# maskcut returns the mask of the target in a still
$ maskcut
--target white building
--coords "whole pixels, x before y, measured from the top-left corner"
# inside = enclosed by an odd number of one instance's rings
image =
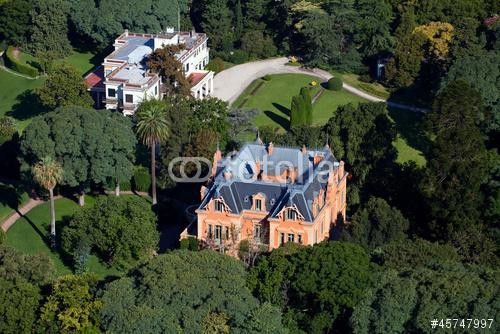
[[[95,99],[98,109],[104,104],[105,108],[122,110],[125,115],[133,114],[140,102],[147,98],[162,98],[162,84],[159,76],[148,69],[146,65],[146,59],[153,51],[166,45],[173,45],[182,44],[186,46],[176,56],[183,66],[184,71],[191,84],[191,92],[194,97],[201,99],[213,94],[213,72],[203,70],[209,61],[209,49],[207,45],[207,36],[201,33],[191,32],[178,32],[169,27],[165,32],[154,34],[129,33],[127,29],[114,42],[114,51],[106,57],[101,65],[85,77],[85,81],[89,90]]]

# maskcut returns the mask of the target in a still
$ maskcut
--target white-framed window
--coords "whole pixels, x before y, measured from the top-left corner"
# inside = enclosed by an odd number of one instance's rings
[[[116,90],[113,88],[108,88],[107,92],[108,97],[112,97],[112,98],[116,97]]]
[[[287,209],[285,213],[285,216],[286,220],[296,220],[296,211],[292,209]]]
[[[131,94],[125,94],[125,102],[128,103],[133,103],[133,95]]]
[[[222,236],[222,226],[220,225],[216,225],[215,228],[215,240],[221,240]]]
[[[262,200],[260,199],[256,199],[255,202],[255,210],[258,211],[262,211]]]
[[[208,226],[207,236],[210,240],[213,236],[213,227],[210,223]]]
[[[287,241],[290,242],[294,242],[295,238],[295,235],[290,233],[288,235]]]
[[[224,205],[220,200],[216,200],[214,204],[215,206],[215,211],[219,212],[223,212],[224,210]]]
[[[262,235],[262,225],[260,224],[254,224],[253,233],[254,239],[259,241]]]

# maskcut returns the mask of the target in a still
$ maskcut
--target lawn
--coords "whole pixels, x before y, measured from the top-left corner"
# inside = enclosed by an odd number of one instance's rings
[[[0,182],[0,223],[10,216],[13,212],[21,206],[29,201],[29,195],[20,188],[13,185]]]
[[[13,117],[16,121],[18,130],[21,131],[30,123],[31,119],[42,111],[37,104],[34,96],[32,90],[42,85],[44,78],[32,80],[21,77],[0,69],[0,116],[5,115]],[[64,59],[65,61],[75,66],[82,75],[89,71],[97,64],[96,60],[96,56],[89,52],[79,52],[73,51],[71,55]],[[36,63],[37,59],[29,54],[21,53],[20,60],[29,64]]]
[[[64,257],[59,253],[51,251],[47,242],[47,236],[49,232],[49,224],[50,220],[49,203],[44,203],[30,211],[25,217],[18,220],[8,231],[6,240],[6,244],[11,246],[27,254],[46,254],[51,258],[55,265],[58,275],[71,273],[70,266],[70,260]],[[55,201],[56,213],[56,226],[61,224],[64,217],[68,217],[75,213],[80,208],[76,202],[66,198],[62,198]],[[94,255],[92,255],[89,262],[89,270],[96,273],[103,278],[110,275],[121,275],[119,271],[109,268],[105,265]],[[91,197],[86,195],[86,205],[92,205],[95,200]]]
[[[313,80],[321,82],[319,78],[303,74],[280,74],[271,76],[270,82],[259,79],[251,83],[232,105],[233,108],[256,109],[260,112],[254,117],[254,124],[259,127],[265,125],[280,126],[283,132],[288,128],[289,122],[290,106],[292,97],[298,93],[301,87],[307,86]],[[421,133],[420,126],[422,114],[400,109],[389,109],[389,115],[396,125],[398,136],[394,143],[398,151],[397,161],[401,163],[412,160],[419,165],[425,164],[425,158],[422,152],[425,152],[426,146],[425,136]],[[344,90],[337,92],[324,90],[313,106],[314,117],[313,121],[315,125],[323,125],[333,115],[338,106],[350,103],[355,104],[366,100]],[[315,86],[312,90],[313,94],[321,88]],[[241,137],[247,139],[254,135],[248,134]]]
[[[330,71],[334,76],[338,76],[342,78],[343,82],[354,87],[359,89],[369,94],[383,99],[387,99],[390,97],[390,93],[385,87],[380,84],[376,82],[369,83],[361,81],[359,78],[359,75],[352,73],[342,73],[334,71]]]
[[[246,109],[257,109],[260,111],[254,120],[255,125],[259,126],[266,125],[278,125],[284,130],[288,128],[291,102],[293,96],[298,94],[302,87],[307,86],[313,81],[321,84],[321,79],[313,76],[302,74],[279,74],[275,75],[271,75],[271,81],[266,81],[259,79],[254,81],[237,99],[232,106],[237,108],[242,107]],[[314,117],[313,124],[324,124],[333,114],[339,105],[350,103],[357,103],[363,101],[363,99],[345,91],[336,92],[325,90],[315,103],[313,109]],[[319,86],[311,88],[311,95],[313,96],[320,90]]]
[[[19,131],[22,131],[29,123],[31,117],[35,116],[38,112],[34,98],[31,92],[33,89],[41,86],[43,82],[42,78],[33,80],[17,76],[4,70],[0,69],[0,116],[7,115],[16,119],[16,123]]]

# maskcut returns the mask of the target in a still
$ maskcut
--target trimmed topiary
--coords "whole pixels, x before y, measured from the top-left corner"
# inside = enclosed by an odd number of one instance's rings
[[[151,179],[150,174],[148,169],[142,166],[137,166],[134,172],[133,181],[133,189],[136,191],[143,192],[147,192],[149,189],[151,185]]]
[[[14,51],[15,49],[11,46],[10,45],[4,54],[4,58],[5,66],[19,73],[27,75],[31,77],[36,77],[38,74],[38,70],[26,64],[21,63],[16,59],[14,55]]]
[[[341,78],[337,77],[333,77],[329,79],[327,85],[327,89],[334,91],[339,91],[342,89],[343,83]]]

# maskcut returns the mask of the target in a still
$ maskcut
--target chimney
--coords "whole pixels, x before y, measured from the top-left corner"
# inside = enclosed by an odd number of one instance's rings
[[[212,169],[211,174],[213,176],[215,175],[217,168],[218,160],[219,162],[222,158],[222,154],[219,148],[219,143],[217,143],[217,148],[215,153],[214,153]]]
[[[207,187],[206,188],[203,184],[200,189],[200,199],[203,200],[203,197],[204,199],[206,193]]]
[[[273,147],[274,146],[272,142],[271,141],[268,145],[267,150],[268,155],[272,155]]]
[[[227,180],[231,179],[232,177],[232,172],[230,170],[226,169],[225,169],[223,173],[224,178]]]
[[[339,179],[342,179],[344,175],[344,161],[341,160],[339,163],[338,173],[339,175]]]
[[[314,157],[313,163],[315,167],[316,166],[322,161],[324,157],[323,156],[316,153]]]
[[[307,150],[305,145],[304,144],[301,150],[301,151],[303,155],[307,154]]]
[[[255,161],[255,165],[254,178],[258,179],[261,171],[261,168],[260,161],[256,160],[258,161]]]

